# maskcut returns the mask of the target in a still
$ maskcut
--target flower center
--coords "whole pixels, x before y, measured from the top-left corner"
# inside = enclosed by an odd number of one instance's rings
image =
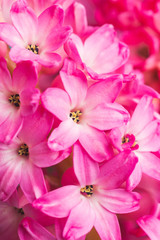
[[[8,99],[10,103],[14,105],[14,106],[18,108],[19,106],[20,108],[20,98],[19,94],[14,94],[12,95],[8,98]]]
[[[18,154],[21,156],[28,156],[29,154],[29,150],[27,144],[26,145],[25,143],[21,145],[18,151]]]
[[[37,45],[33,44],[28,44],[27,49],[31,51],[36,54],[40,53],[39,52],[39,47]]]
[[[22,208],[16,208],[15,206],[16,211],[22,215],[24,215],[24,212]]]
[[[80,119],[80,117],[82,114],[83,113],[79,110],[71,112],[70,113],[69,115],[70,117],[74,122],[79,123]]]
[[[127,134],[123,136],[122,141],[122,146],[124,149],[129,148],[131,148],[131,150],[136,150],[140,147],[139,146],[136,140],[134,135],[132,134]]]
[[[88,197],[91,197],[93,193],[93,185],[86,185],[85,187],[80,189],[80,192],[84,195]]]

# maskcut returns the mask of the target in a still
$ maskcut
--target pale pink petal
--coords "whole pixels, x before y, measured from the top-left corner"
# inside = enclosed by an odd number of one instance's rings
[[[38,21],[36,16],[34,12],[31,8],[27,6],[25,1],[17,0],[19,1],[14,2],[11,9],[11,17],[13,24],[22,37],[25,43],[26,43],[26,48],[28,44],[36,44],[37,32],[37,27]]]
[[[78,186],[71,185],[69,186],[65,186],[50,192],[44,195],[40,198],[34,201],[33,204],[34,207],[40,210],[44,213],[50,216],[60,218],[65,217],[69,215],[71,209],[75,207],[81,201],[80,194],[80,187]]]
[[[13,47],[14,45],[18,45],[22,47],[24,46],[24,42],[22,38],[15,28],[15,27],[7,23],[0,23],[0,36],[1,40],[5,41],[9,46]]]
[[[44,52],[39,55],[38,63],[39,63],[44,66],[47,67],[59,67],[61,63],[62,59],[60,55],[56,53],[48,52]]]
[[[42,168],[44,167],[48,167],[56,164],[60,162],[69,156],[71,152],[71,149],[67,149],[63,151],[52,151],[48,146],[47,142],[41,142],[40,144],[33,146],[35,147],[30,148],[30,153],[29,151],[30,157],[30,158],[35,165]]]
[[[122,138],[124,135],[125,130],[125,126],[120,127],[122,128],[115,128],[110,131],[109,136],[112,142],[113,146],[117,149],[119,150],[117,151],[123,151],[122,144]]]
[[[142,151],[143,152],[147,151],[147,152],[151,151],[155,152],[159,150],[160,148],[160,144],[159,140],[160,136],[160,125],[159,121],[155,120],[156,121],[152,121],[148,124],[145,127],[136,137],[139,147],[138,151]]]
[[[64,46],[64,48],[68,56],[72,59],[77,63],[82,64],[82,60],[84,52],[84,49],[82,41],[77,35],[73,34],[72,34],[68,40],[66,42]]]
[[[140,194],[131,192],[128,192],[123,189],[117,189],[105,190],[101,188],[98,188],[98,192],[96,198],[97,196],[97,201],[106,209],[114,213],[127,213],[132,212],[138,210],[140,206],[139,207]]]
[[[37,222],[34,220],[28,217],[25,217],[21,222],[18,229],[18,234],[20,238],[20,240],[35,240],[39,239],[48,240],[56,240],[56,238],[48,231]]]
[[[141,131],[142,131],[145,126],[151,121],[153,120],[153,110],[152,97],[148,96],[143,96],[137,106],[132,116],[129,127],[129,132],[134,133],[134,135],[136,135]],[[143,116],[143,122],[141,117],[141,116]]]
[[[18,111],[14,111],[12,112],[11,112],[5,120],[0,126],[0,142],[3,142],[8,143],[16,136],[17,136],[21,129],[23,124],[23,119],[20,115],[20,112]]]
[[[86,125],[84,125],[82,129],[81,127],[81,131],[80,135],[79,140],[81,144],[89,155],[95,160],[99,162],[101,162],[110,158],[112,153],[111,149],[108,142],[107,138],[104,132],[102,132],[96,129]]]
[[[76,239],[88,233],[92,228],[94,224],[95,218],[95,213],[89,200],[84,198],[78,205],[73,208],[72,209],[67,220],[66,224],[64,228],[63,235],[66,239]],[[83,214],[82,212],[83,210]]]
[[[99,173],[99,167],[97,162],[93,161],[93,160],[87,153],[79,143],[78,142],[74,144],[73,153],[73,160],[74,170],[79,182],[81,186],[92,185],[98,177]]]
[[[75,30],[78,35],[83,35],[85,33],[87,26],[87,17],[86,10],[85,6],[77,2],[75,2],[74,5],[74,16],[75,20],[74,18],[75,24]],[[69,19],[69,16],[68,17]]]
[[[20,99],[21,103],[20,108],[21,106],[21,114],[24,118],[25,117],[34,113],[38,107],[40,98],[40,90],[36,88],[34,89],[25,89],[20,95]]]
[[[94,226],[99,235],[102,240],[121,240],[121,236],[119,224],[116,215],[106,210],[101,206],[97,203],[94,207],[95,208],[95,212],[96,216]]]
[[[109,130],[124,125],[128,122],[129,118],[129,114],[125,108],[124,108],[120,105],[116,103],[104,103],[100,104],[89,112],[87,112],[85,117],[88,124],[89,125],[96,128],[100,130]]]
[[[147,216],[141,217],[141,218],[137,220],[138,225],[140,226],[149,237],[152,240],[159,240],[160,238],[160,220],[154,216],[149,215]]]
[[[72,61],[67,59],[64,61],[64,65],[60,73],[61,78],[65,89],[69,95],[71,99],[71,108],[79,107],[84,100],[86,96],[87,90],[87,80],[85,76],[81,71],[77,69],[75,63]]]
[[[42,95],[41,97],[43,105],[45,106],[45,108],[61,120],[65,120],[69,117],[70,109],[70,100],[68,95],[64,90],[56,88],[48,88]]]
[[[108,189],[118,188],[123,182],[127,180],[127,179],[130,175],[135,167],[138,160],[134,153],[128,150],[127,150],[120,153],[110,160],[101,166],[100,171],[100,176],[101,176],[98,180],[97,178],[96,184],[99,185],[103,186],[103,188]]]
[[[54,5],[46,9],[41,14],[38,18],[38,30],[39,28],[38,35],[38,42],[39,46],[43,46],[46,40],[46,38],[49,34],[51,30],[51,29],[56,28],[62,25],[63,21],[64,12],[62,8],[61,9],[58,5]]]
[[[132,191],[140,182],[142,177],[142,170],[141,165],[138,161],[135,167],[135,168],[129,177],[127,181],[127,189],[128,191]]]
[[[50,148],[56,151],[60,151],[72,146],[78,139],[80,134],[81,128],[81,126],[76,123],[71,120],[73,119],[68,119],[63,122],[61,122],[59,126],[55,129],[53,131],[50,136],[48,140],[48,144]]]
[[[45,181],[42,170],[39,168],[35,166],[30,162],[27,162],[30,160],[26,161],[24,166],[22,167],[24,168],[23,170],[21,179],[20,184],[21,188],[29,202],[31,202],[36,199],[42,196],[43,195],[47,192]]]
[[[16,62],[17,63],[23,61],[29,61],[27,60],[38,62],[40,61],[40,55],[38,54],[36,54],[23,47],[18,47],[20,46],[16,45],[12,47],[9,53],[9,55],[12,61]]]
[[[158,180],[160,180],[160,158],[159,158],[155,155],[153,153],[147,152],[140,152],[142,153],[138,153],[138,157],[141,165],[142,171],[144,173]]]
[[[106,24],[98,28],[98,30],[97,30],[87,38],[84,44],[85,55],[83,59],[87,66],[92,66],[98,55],[104,52],[104,50],[110,48],[111,44],[114,42],[115,36],[115,31],[112,25]],[[110,56],[106,55],[105,60]],[[113,63],[113,58],[112,61]]]
[[[1,161],[0,164],[0,200],[2,201],[6,201],[13,193],[16,189],[21,180],[21,174],[23,169],[22,162],[18,161],[16,162],[15,160],[17,159],[13,159],[13,161],[10,160],[12,160],[10,156],[10,159],[6,159],[9,160],[4,164],[1,165]],[[2,154],[2,157],[4,157],[4,154]]]
[[[53,122],[53,118],[51,114],[47,111],[40,105],[36,112],[31,116],[30,115],[29,120],[27,116],[24,120],[24,122],[22,130],[19,134],[19,138],[24,142],[26,142],[29,146],[33,146],[45,140],[46,140],[47,137],[51,129]],[[43,128],[43,132],[42,130]]]
[[[13,74],[12,87],[15,92],[16,90],[18,94],[19,93],[23,90],[30,88],[34,88],[36,85],[38,79],[37,78],[37,73],[35,69],[35,66],[30,61],[26,61],[24,62],[18,63],[16,68],[14,69]]]
[[[71,34],[72,30],[70,26],[66,26],[62,27],[56,27],[56,28],[51,30],[51,33],[47,36],[44,48],[44,51],[48,52],[52,52],[56,50],[63,45],[69,36]]]
[[[85,102],[86,101],[85,107],[87,107],[87,109],[92,109],[97,106],[97,105],[106,102],[104,103],[109,103],[114,102],[118,95],[121,89],[122,85],[122,76],[120,75],[114,75],[112,76],[107,78],[96,83],[91,85],[88,89],[86,98]]]
[[[91,64],[93,65],[88,64],[89,68],[87,68],[89,75],[94,78],[98,77],[94,74],[92,70],[99,74],[104,74],[115,71],[117,69],[121,67],[128,59],[129,54],[129,50],[128,46],[124,44],[119,42],[114,42],[109,48],[102,50],[99,55],[95,58],[95,61]],[[91,71],[89,70],[92,69]]]

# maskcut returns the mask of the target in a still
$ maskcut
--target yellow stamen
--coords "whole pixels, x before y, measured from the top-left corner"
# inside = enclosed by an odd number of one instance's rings
[[[8,99],[11,104],[12,104],[16,107],[20,107],[20,98],[19,94],[12,94]]]
[[[18,154],[21,156],[28,156],[29,154],[29,150],[27,144],[22,144],[20,147],[19,151],[18,149]]]
[[[36,54],[40,53],[39,52],[39,47],[36,45],[32,44],[28,44],[27,49],[31,51]]]
[[[86,185],[85,187],[80,189],[81,194],[82,193],[86,193],[87,198],[88,197],[91,197],[93,193],[93,185]]]
[[[82,114],[83,113],[79,110],[72,112],[71,111],[69,116],[72,118],[72,119],[74,122],[79,123],[80,119],[80,117]]]

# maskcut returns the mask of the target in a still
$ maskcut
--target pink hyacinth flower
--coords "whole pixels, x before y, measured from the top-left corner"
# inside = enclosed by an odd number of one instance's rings
[[[15,190],[19,184],[22,190],[27,198],[30,202],[47,192],[42,170],[41,168],[50,166],[55,164],[61,161],[66,158],[70,154],[70,150],[68,149],[59,152],[50,150],[47,144],[47,137],[51,129],[53,121],[52,122],[53,118],[51,114],[41,107],[39,107],[35,114],[29,118],[25,118],[24,122],[23,127],[16,138],[9,144],[0,143],[0,200],[5,201],[10,197]]]
[[[84,45],[80,38],[76,34],[72,34],[65,44],[65,50],[69,57],[75,61],[75,62],[81,66],[81,68],[86,70],[90,76],[94,79],[99,79],[104,75],[110,73],[114,71],[123,65],[127,60],[129,55],[129,51],[128,47],[117,39],[115,31],[112,25],[107,25],[107,24],[100,27],[85,40]]]
[[[160,147],[159,137],[160,135],[160,122],[154,118],[154,111],[152,101],[152,97],[146,95],[142,97],[134,111],[132,116],[126,127],[116,128],[111,131],[110,136],[113,144],[119,151],[123,151],[125,149],[130,149],[135,153],[139,160],[134,170],[129,179],[128,186],[129,190],[135,188],[139,183],[141,179],[142,172],[156,179],[160,180],[160,160],[153,152],[159,151]]]
[[[17,135],[21,128],[23,124],[24,117],[28,116],[34,113],[37,108],[39,101],[40,94],[39,90],[35,88],[37,81],[37,75],[34,67],[31,62],[25,62],[19,63],[13,72],[13,76],[12,78],[7,68],[7,64],[5,60],[1,58],[0,61],[0,76],[1,74],[0,81],[0,142],[9,142]]]
[[[45,108],[62,121],[56,129],[54,129],[49,138],[48,143],[50,148],[56,151],[63,150],[73,145],[78,140],[92,158],[98,161],[102,161],[110,157],[110,150],[104,130],[108,130],[126,124],[129,118],[128,112],[120,105],[112,102],[116,99],[122,86],[122,80],[120,75],[108,78],[103,81],[94,84],[87,89],[87,80],[84,74],[80,70],[76,69],[75,65],[71,60],[66,60],[63,68],[60,73],[63,84],[66,91],[56,88],[48,88],[42,95],[42,102]]]
[[[136,211],[139,207],[140,194],[136,193],[132,193],[118,187],[129,177],[136,164],[137,160],[134,154],[129,151],[125,151],[119,154],[102,166],[99,171],[98,166],[91,164],[92,160],[87,153],[83,150],[79,144],[76,144],[74,151],[74,158],[81,160],[83,157],[87,163],[86,165],[85,172],[81,171],[77,171],[78,182],[71,168],[64,175],[63,182],[67,185],[48,193],[33,202],[33,206],[49,216],[60,218],[67,217],[68,215],[68,218],[63,231],[63,237],[69,240],[78,238],[85,235],[91,230],[93,226],[95,227],[102,240],[106,240],[110,239],[115,240],[120,240],[121,238],[120,230],[117,218],[115,213],[126,213]]]
[[[0,38],[6,42],[11,48],[9,55],[14,62],[19,62],[24,60],[28,60],[39,63],[47,67],[56,66],[61,62],[61,56],[54,52],[60,47],[61,47],[68,37],[71,32],[71,28],[68,26],[62,26],[64,15],[64,10],[57,5],[54,5],[48,8],[37,18],[32,8],[28,7],[23,0],[19,0],[14,2],[10,12],[13,25],[6,23],[0,23]],[[10,37],[12,34],[12,38]]]

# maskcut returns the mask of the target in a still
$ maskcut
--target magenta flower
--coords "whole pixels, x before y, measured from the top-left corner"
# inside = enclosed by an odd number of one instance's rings
[[[1,23],[0,26],[1,31],[0,35],[1,39],[5,41],[11,48],[10,53],[9,53],[12,60],[16,63],[25,60],[30,60],[34,62],[37,62],[47,67],[51,66],[55,66],[59,64],[61,60],[61,56],[54,52],[60,47],[61,47],[68,37],[71,32],[71,28],[68,26],[62,26],[64,15],[63,9],[58,6],[59,5],[54,5],[48,8],[37,18],[32,8],[28,7],[24,1],[20,0],[14,2],[10,12],[13,25],[6,23]]]
[[[110,73],[114,71],[123,65],[127,60],[129,55],[129,51],[128,47],[117,39],[114,29],[112,25],[107,25],[107,24],[100,27],[85,40],[84,45],[80,38],[76,34],[72,34],[65,44],[65,50],[69,57],[73,59],[76,63],[80,65],[83,70],[84,68],[93,79],[99,79],[102,75]]]
[[[41,168],[50,166],[55,164],[61,161],[66,158],[70,154],[70,150],[68,149],[58,152],[52,151],[48,148],[47,141],[47,137],[51,129],[53,121],[51,114],[47,112],[40,106],[37,111],[29,119],[25,118],[24,122],[23,127],[16,138],[9,144],[0,143],[0,200],[6,201],[13,193],[19,184],[22,190],[27,198],[30,202],[47,192],[42,170]],[[41,130],[43,125],[43,131]]]
[[[87,153],[83,150],[79,144],[76,144],[73,157],[78,159],[82,157],[89,163],[86,166],[85,173],[79,170],[78,177],[79,182],[73,179],[75,178],[71,169],[65,173],[63,180],[67,185],[46,194],[33,202],[33,206],[39,209],[44,213],[50,216],[60,218],[69,216],[68,218],[63,231],[63,237],[69,240],[81,237],[89,232],[94,225],[102,240],[114,239],[119,240],[121,239],[119,224],[115,213],[126,213],[134,211],[138,209],[140,196],[138,193],[132,193],[118,187],[129,177],[136,164],[137,160],[134,154],[129,151],[124,151],[103,165],[100,169],[94,165],[94,168],[90,167],[90,163],[92,160]]]
[[[48,143],[50,148],[56,151],[63,150],[73,145],[78,139],[81,144],[94,160],[98,161],[102,161],[110,156],[110,150],[104,130],[108,130],[126,124],[129,118],[128,112],[120,105],[113,102],[116,98],[122,86],[122,80],[120,76],[112,77],[100,82],[93,84],[91,87],[87,88],[87,80],[84,74],[79,70],[75,68],[75,64],[67,59],[60,74],[66,91],[56,88],[48,88],[42,95],[42,102],[46,109],[49,111],[62,121],[58,127],[51,133]]]
[[[7,68],[7,64],[5,60],[1,58],[0,61],[0,76],[1,74],[0,83],[0,133],[1,131],[0,138],[0,142],[10,142],[18,133],[23,125],[24,117],[28,116],[35,112],[39,103],[40,94],[39,90],[35,88],[37,81],[37,75],[34,67],[31,62],[25,62],[19,63],[13,72],[13,77],[11,78],[10,74]]]
[[[128,186],[131,189],[135,188],[139,183],[141,179],[142,172],[156,179],[160,180],[160,160],[153,152],[159,151],[160,147],[159,137],[160,135],[160,122],[154,118],[154,111],[152,101],[152,97],[146,95],[142,97],[134,111],[130,121],[128,122],[127,126],[113,129],[110,134],[111,139],[113,144],[119,151],[123,151],[125,149],[130,149],[135,153],[139,160],[134,170],[129,179]]]

